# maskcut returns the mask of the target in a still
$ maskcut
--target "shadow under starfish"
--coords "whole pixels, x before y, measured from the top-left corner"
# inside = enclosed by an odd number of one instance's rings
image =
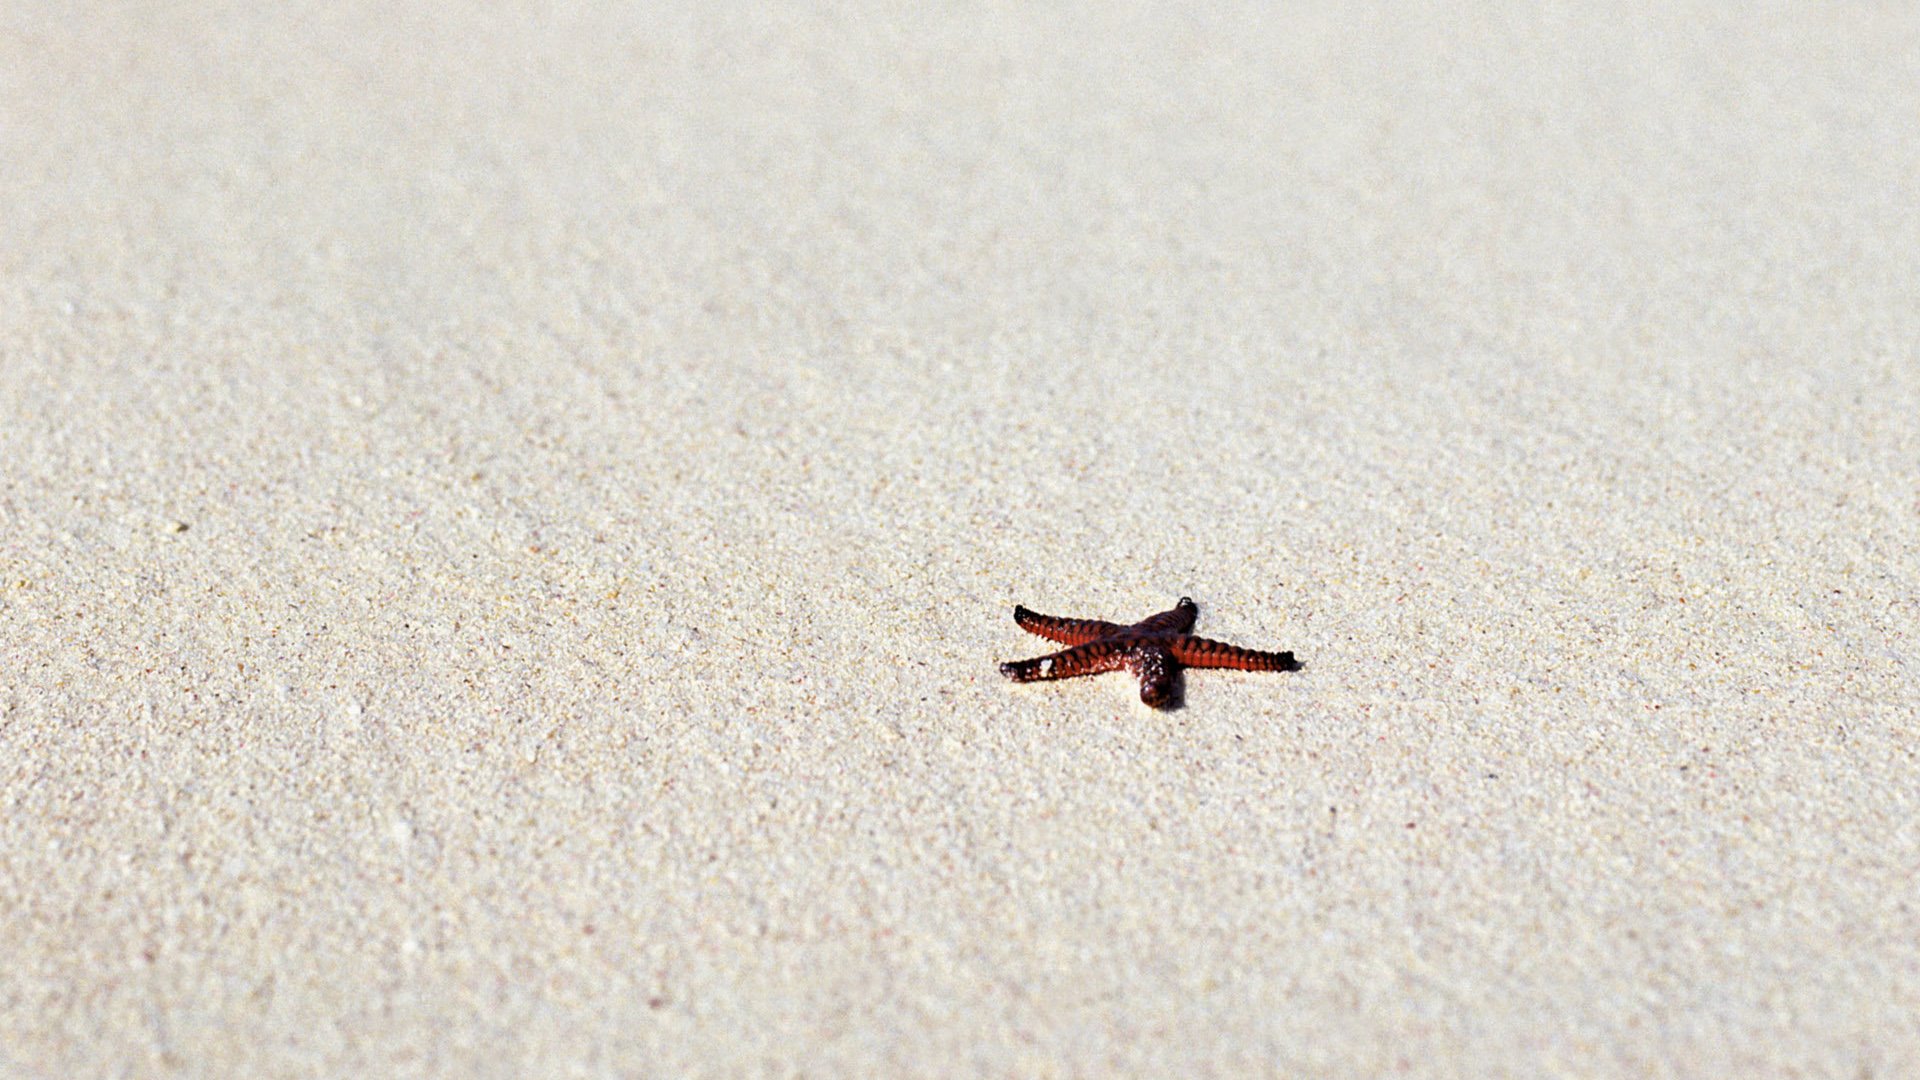
[[[1198,605],[1184,596],[1174,608],[1128,626],[1096,620],[1066,619],[1038,614],[1019,605],[1013,610],[1016,623],[1028,632],[1072,647],[1040,658],[1000,664],[1000,672],[1017,683],[1061,679],[1125,669],[1140,679],[1140,699],[1149,706],[1163,708],[1174,702],[1177,673],[1180,667],[1221,668],[1247,671],[1297,671],[1301,666],[1290,652],[1261,652],[1191,635]]]

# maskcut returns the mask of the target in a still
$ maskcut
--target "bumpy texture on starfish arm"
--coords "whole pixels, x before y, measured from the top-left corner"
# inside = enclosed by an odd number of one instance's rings
[[[1126,628],[1113,623],[1094,620],[1074,620],[1041,615],[1016,604],[1014,611],[1015,622],[1022,628],[1038,636],[1069,645],[1082,644],[1117,633]]]
[[[1260,652],[1190,635],[1198,610],[1192,599],[1183,597],[1176,607],[1129,626],[1094,620],[1075,620],[1042,615],[1016,605],[1015,623],[1032,633],[1073,647],[1044,657],[1001,664],[1002,673],[1017,682],[1053,680],[1126,669],[1139,679],[1142,702],[1160,708],[1172,702],[1176,670],[1180,667],[1223,668],[1252,671],[1295,671],[1300,667],[1290,652]]]
[[[1265,652],[1247,649],[1200,637],[1185,636],[1169,645],[1173,656],[1182,666],[1197,668],[1220,668],[1250,671],[1293,671],[1299,668],[1291,652]]]

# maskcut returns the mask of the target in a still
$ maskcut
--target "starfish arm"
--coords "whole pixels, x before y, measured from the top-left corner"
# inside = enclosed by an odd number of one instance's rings
[[[1153,708],[1164,708],[1171,702],[1174,694],[1175,663],[1169,649],[1143,646],[1128,651],[1126,666],[1139,680],[1141,701]]]
[[[1197,606],[1191,598],[1182,597],[1174,608],[1150,617],[1129,629],[1151,633],[1161,633],[1184,634],[1191,630],[1197,617]]]
[[[1190,636],[1182,636],[1171,640],[1169,647],[1175,659],[1184,666],[1196,668],[1223,668],[1247,671],[1294,671],[1300,669],[1291,652],[1264,652],[1247,649],[1208,639]]]
[[[1002,674],[1017,682],[1026,682],[1061,679],[1096,674],[1120,669],[1127,664],[1127,650],[1111,642],[1093,642],[1030,660],[1004,663],[999,667]]]
[[[1118,632],[1125,628],[1112,623],[1094,620],[1075,620],[1039,614],[1016,604],[1014,611],[1015,621],[1021,628],[1039,636],[1068,645],[1081,645]]]

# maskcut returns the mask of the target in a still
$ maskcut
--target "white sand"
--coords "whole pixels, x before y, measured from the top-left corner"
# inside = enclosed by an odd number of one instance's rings
[[[1920,1076],[1920,138],[1920,20],[1907,5],[1576,6],[1556,16],[1461,2],[1304,16],[1014,6],[923,15],[479,14],[462,6],[14,4],[0,27],[0,1075],[1739,1075]],[[1191,674],[1183,710],[1152,713],[1124,676],[1014,688],[994,664],[1046,650],[1011,624],[1011,606],[1128,621],[1194,596],[1203,633],[1301,656],[1298,675]]]

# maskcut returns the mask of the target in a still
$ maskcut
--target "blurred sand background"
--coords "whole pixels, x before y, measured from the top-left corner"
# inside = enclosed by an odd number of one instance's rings
[[[347,3],[20,3],[0,21],[0,1076],[1920,1075],[1920,18],[1910,4],[933,5],[919,8]],[[1190,674],[1184,709],[1148,711],[1125,676],[1014,688],[994,664],[1046,650],[1011,623],[1011,606],[1133,622],[1190,594],[1202,634],[1300,655],[1297,675]]]

